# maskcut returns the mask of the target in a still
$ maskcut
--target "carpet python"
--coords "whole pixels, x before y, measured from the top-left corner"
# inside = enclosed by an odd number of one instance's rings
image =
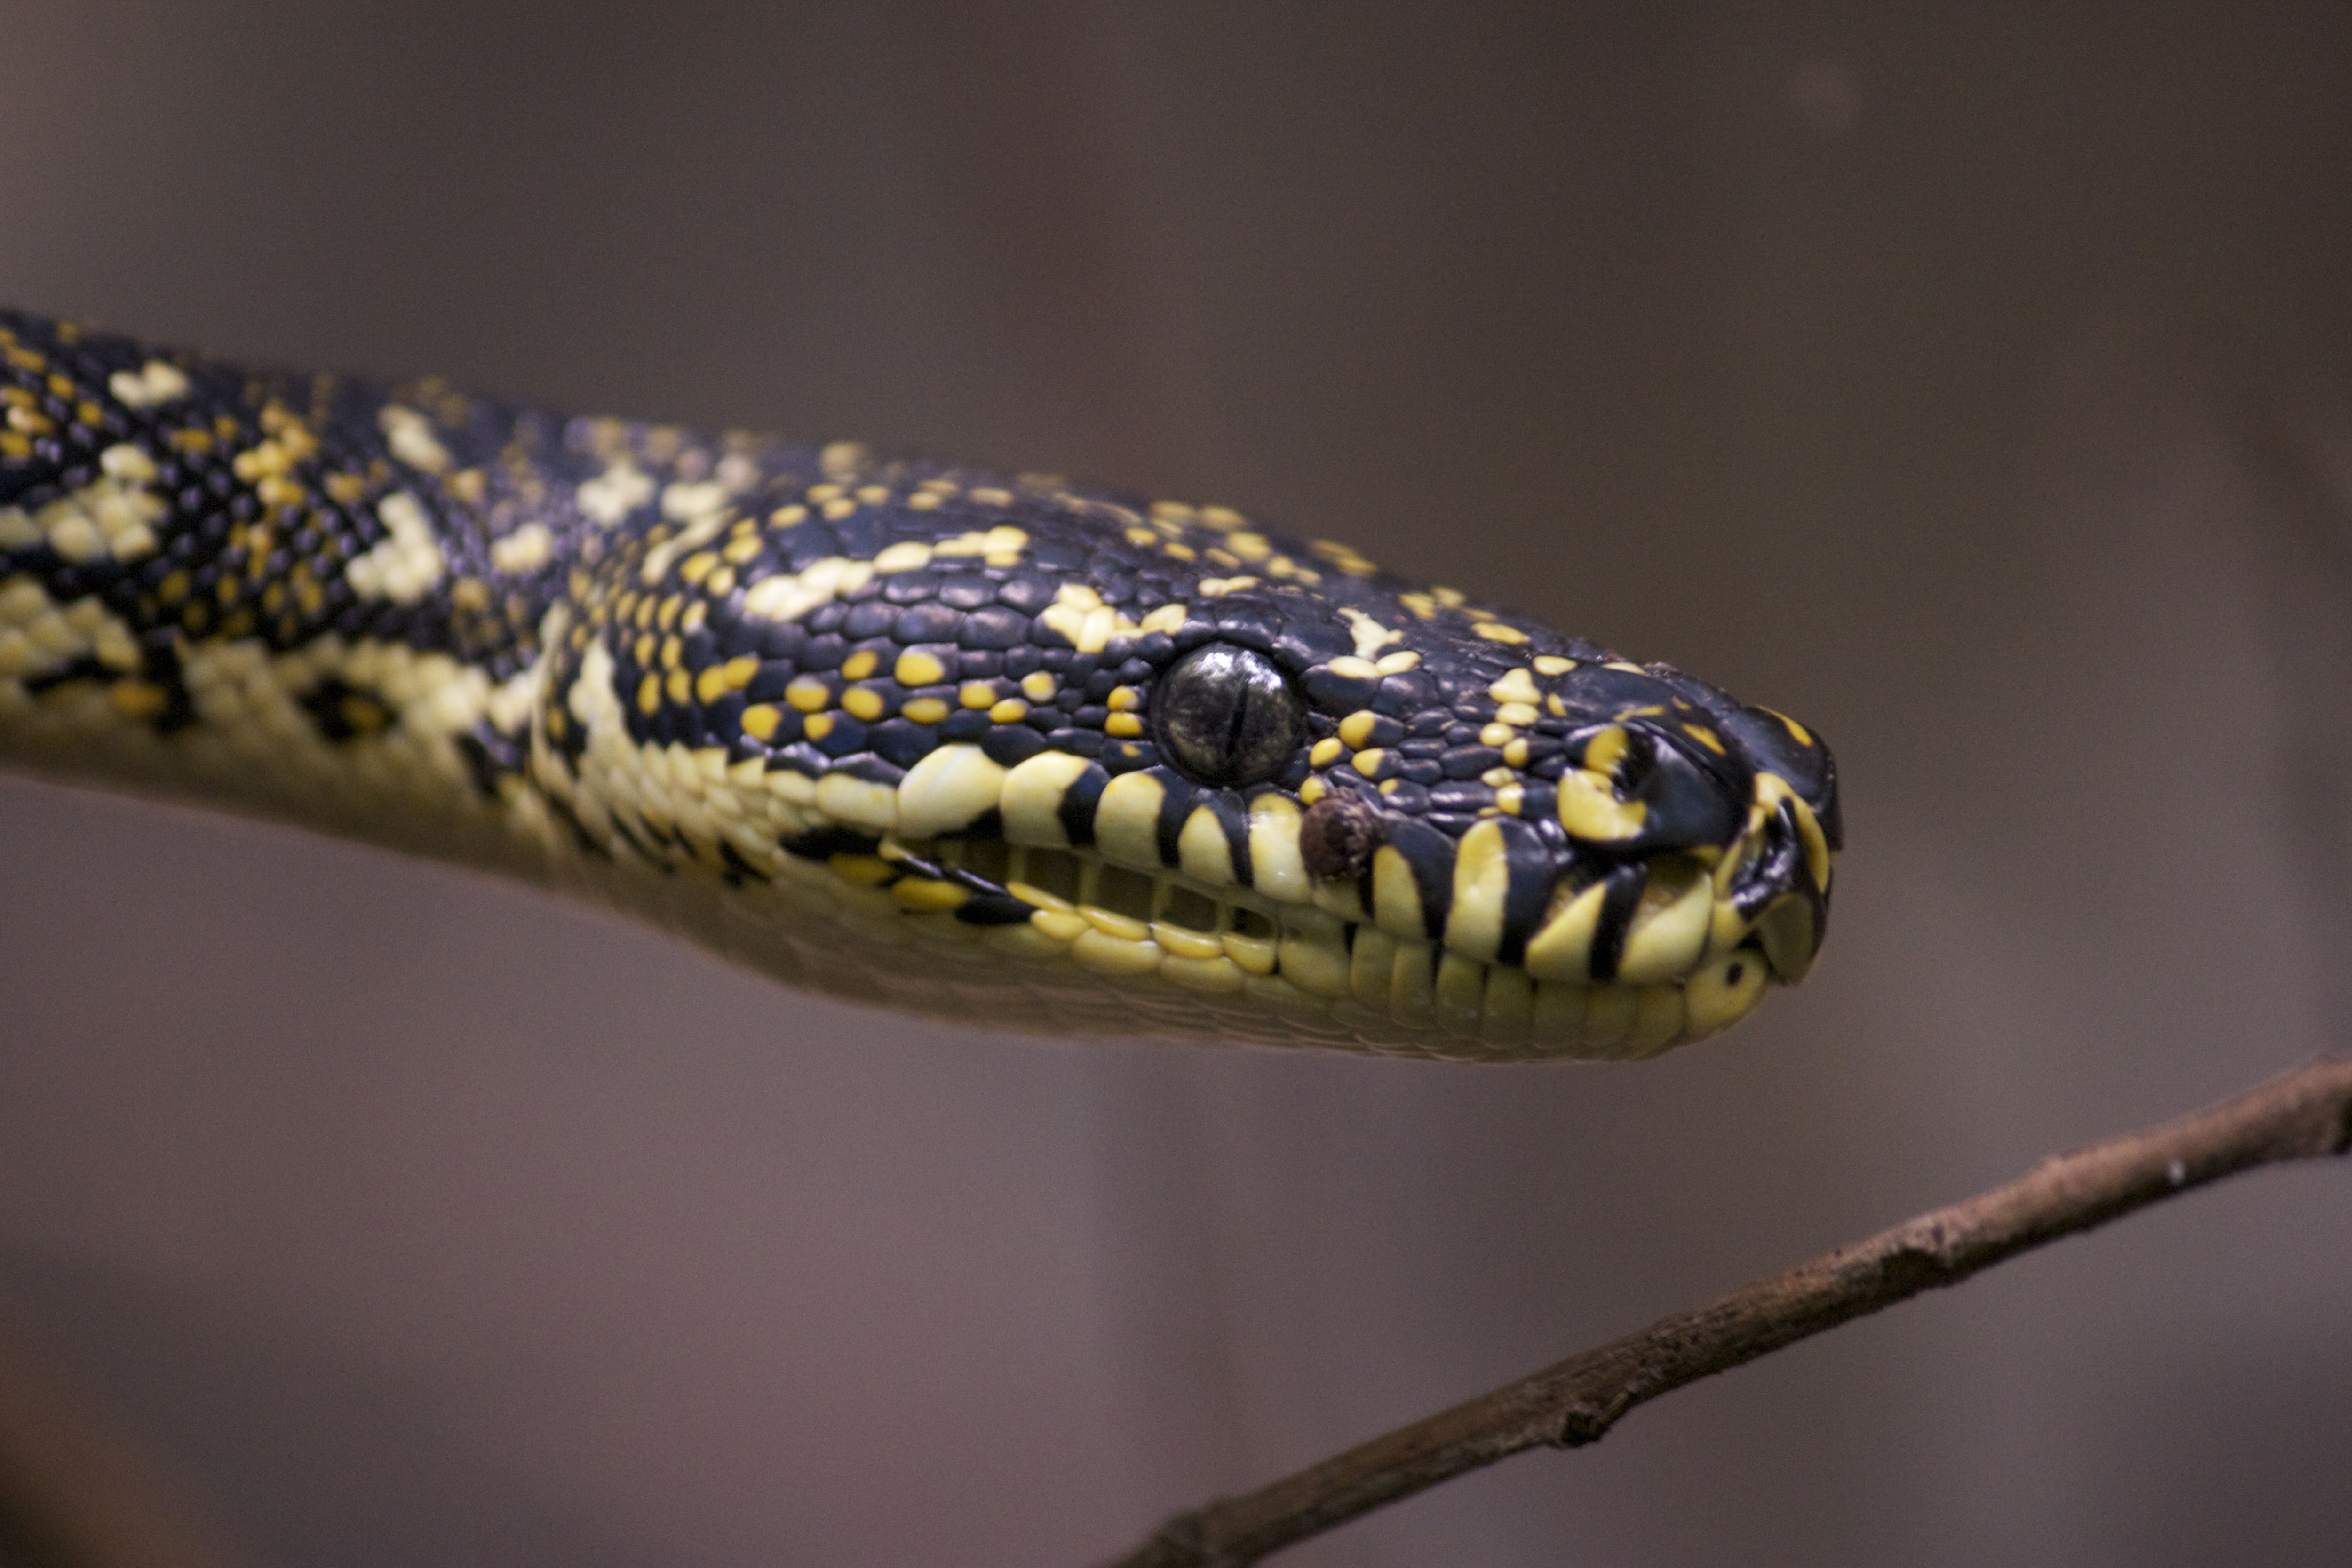
[[[449,388],[248,369],[24,314],[0,312],[0,762],[54,775],[183,796],[524,878],[646,917],[779,979],[871,1004],[1041,1034],[1205,1037],[1458,1058],[1639,1058],[1719,1031],[1808,969],[1822,941],[1841,825],[1832,755],[1806,726],[1684,675],[1382,571],[1345,544],[1290,538],[1234,512],[827,445],[543,413]]]

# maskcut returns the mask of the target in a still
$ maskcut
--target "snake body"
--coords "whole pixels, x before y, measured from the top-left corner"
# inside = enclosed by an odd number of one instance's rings
[[[1344,544],[1289,538],[1234,512],[824,445],[546,413],[415,384],[255,371],[27,315],[0,312],[0,761],[66,777],[178,795],[525,878],[646,916],[783,980],[869,1003],[1040,1033],[1209,1037],[1476,1058],[1645,1056],[1721,1029],[1811,964],[1823,932],[1840,820],[1831,753],[1805,726],[1684,675],[1383,572]]]

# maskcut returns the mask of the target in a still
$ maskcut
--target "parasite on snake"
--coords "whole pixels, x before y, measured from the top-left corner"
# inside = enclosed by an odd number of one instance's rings
[[[448,388],[249,370],[22,314],[0,312],[0,762],[66,777],[181,795],[532,879],[651,919],[780,979],[869,1003],[1038,1033],[1215,1037],[1477,1059],[1643,1057],[1719,1031],[1808,969],[1822,942],[1841,826],[1832,755],[1806,726],[1685,675],[1384,572],[1344,544],[1288,538],[1237,513],[829,446],[538,412]]]

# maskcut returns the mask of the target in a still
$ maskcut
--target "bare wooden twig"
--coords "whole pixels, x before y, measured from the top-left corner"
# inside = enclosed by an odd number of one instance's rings
[[[1599,1440],[1630,1409],[1654,1397],[1936,1287],[1950,1285],[2014,1255],[2254,1166],[2344,1153],[2352,1146],[2352,1061],[2318,1061],[2200,1112],[2047,1160],[2021,1179],[1821,1257],[1347,1451],[1258,1490],[1175,1516],[1114,1568],[1234,1568],[1443,1481],[1537,1446],[1575,1447]]]

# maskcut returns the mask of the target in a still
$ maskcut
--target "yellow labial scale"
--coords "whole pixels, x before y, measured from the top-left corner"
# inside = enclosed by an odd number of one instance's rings
[[[1358,1001],[1376,1009],[1384,1009],[1388,1005],[1398,943],[1384,932],[1375,930],[1359,930],[1353,942],[1349,965],[1349,992]]]
[[[1626,984],[1644,984],[1677,977],[1696,963],[1706,946],[1714,907],[1712,880],[1694,868],[1680,888],[1664,884],[1668,874],[1664,868],[1656,869],[1624,943],[1616,979]]]
[[[1635,1015],[1623,1054],[1626,1059],[1640,1059],[1654,1056],[1681,1041],[1686,1016],[1683,988],[1675,985],[1655,984],[1634,988],[1637,1000]]]
[[[1142,974],[1158,969],[1165,957],[1160,947],[1148,940],[1127,940],[1096,929],[1089,929],[1072,942],[1071,956],[1083,965],[1097,972],[1115,975]]]
[[[1596,882],[1563,901],[1556,901],[1549,919],[1528,942],[1522,965],[1538,981],[1581,984],[1590,979],[1590,952],[1607,889],[1606,882]]]
[[[1186,875],[1212,886],[1234,885],[1233,847],[1216,813],[1206,805],[1195,807],[1186,819],[1179,837],[1179,863]]]
[[[898,784],[898,821],[900,831],[913,837],[923,838],[965,827],[999,804],[1008,772],[987,757],[978,746],[959,743],[940,746],[919,760]]]
[[[1585,1054],[1601,1058],[1616,1056],[1633,1033],[1638,999],[1635,989],[1606,984],[1590,988],[1586,994],[1585,1035]]]
[[[1587,1047],[1585,1030],[1589,989],[1583,986],[1546,982],[1536,984],[1530,1014],[1531,1040],[1549,1054],[1581,1055]]]
[[[1201,931],[1165,921],[1155,921],[1150,923],[1149,933],[1164,949],[1171,954],[1182,958],[1202,960],[1226,958],[1223,939],[1214,933]]]
[[[924,878],[908,877],[893,885],[892,893],[901,908],[919,912],[950,911],[967,901],[971,895],[970,889],[955,884]]]
[[[1410,865],[1402,853],[1391,846],[1383,845],[1375,851],[1372,867],[1374,915],[1381,929],[1404,942],[1423,940],[1426,930],[1418,887]]]
[[[1488,1047],[1512,1050],[1528,1044],[1532,1037],[1534,984],[1521,970],[1497,966],[1487,971],[1478,1027],[1479,1039]]]
[[[1229,931],[1220,937],[1225,954],[1246,973],[1253,975],[1269,975],[1275,973],[1278,963],[1278,941],[1274,937],[1247,935]]]
[[[1009,770],[1000,795],[1004,837],[1011,844],[1047,847],[1067,847],[1069,841],[1057,812],[1069,786],[1089,765],[1086,759],[1061,752],[1045,751]]]
[[[1689,1040],[1702,1039],[1744,1018],[1760,1000],[1769,980],[1765,966],[1753,952],[1735,952],[1713,958],[1691,974],[1685,985],[1685,1037]]]
[[[1794,984],[1806,976],[1817,949],[1819,937],[1809,904],[1795,894],[1787,894],[1769,905],[1755,922],[1754,934],[1775,972],[1786,983]]]
[[[1501,942],[1505,901],[1509,883],[1509,867],[1503,830],[1497,822],[1488,818],[1473,824],[1461,837],[1456,854],[1454,885],[1444,939],[1448,948],[1483,963],[1494,962]]]
[[[1072,910],[1055,910],[1040,909],[1031,916],[1028,925],[1063,943],[1074,942],[1081,936],[1094,931],[1095,928],[1084,916]]]
[[[1438,960],[1433,990],[1435,1017],[1441,1028],[1457,1037],[1475,1037],[1485,991],[1486,966],[1454,952],[1444,952]]]
[[[1266,897],[1286,903],[1304,903],[1311,893],[1299,847],[1300,808],[1287,797],[1267,791],[1250,801],[1248,818],[1248,845],[1253,887]]]
[[[1146,921],[1090,904],[1080,904],[1077,911],[1097,930],[1126,941],[1145,941],[1150,937],[1150,927]]]
[[[1335,931],[1328,933],[1286,926],[1279,942],[1279,970],[1281,976],[1299,988],[1317,996],[1330,998],[1349,994],[1349,957]]]
[[[856,826],[884,831],[896,829],[898,793],[892,786],[858,779],[836,772],[817,781],[816,808],[837,820]]]
[[[1099,797],[1094,825],[1097,846],[1104,858],[1111,863],[1139,868],[1158,868],[1157,823],[1166,795],[1160,780],[1144,772],[1118,774],[1108,782]]]
[[[1611,842],[1637,837],[1646,819],[1646,803],[1619,801],[1611,785],[1585,770],[1564,771],[1558,783],[1558,814],[1562,826],[1571,837],[1591,842]]]

